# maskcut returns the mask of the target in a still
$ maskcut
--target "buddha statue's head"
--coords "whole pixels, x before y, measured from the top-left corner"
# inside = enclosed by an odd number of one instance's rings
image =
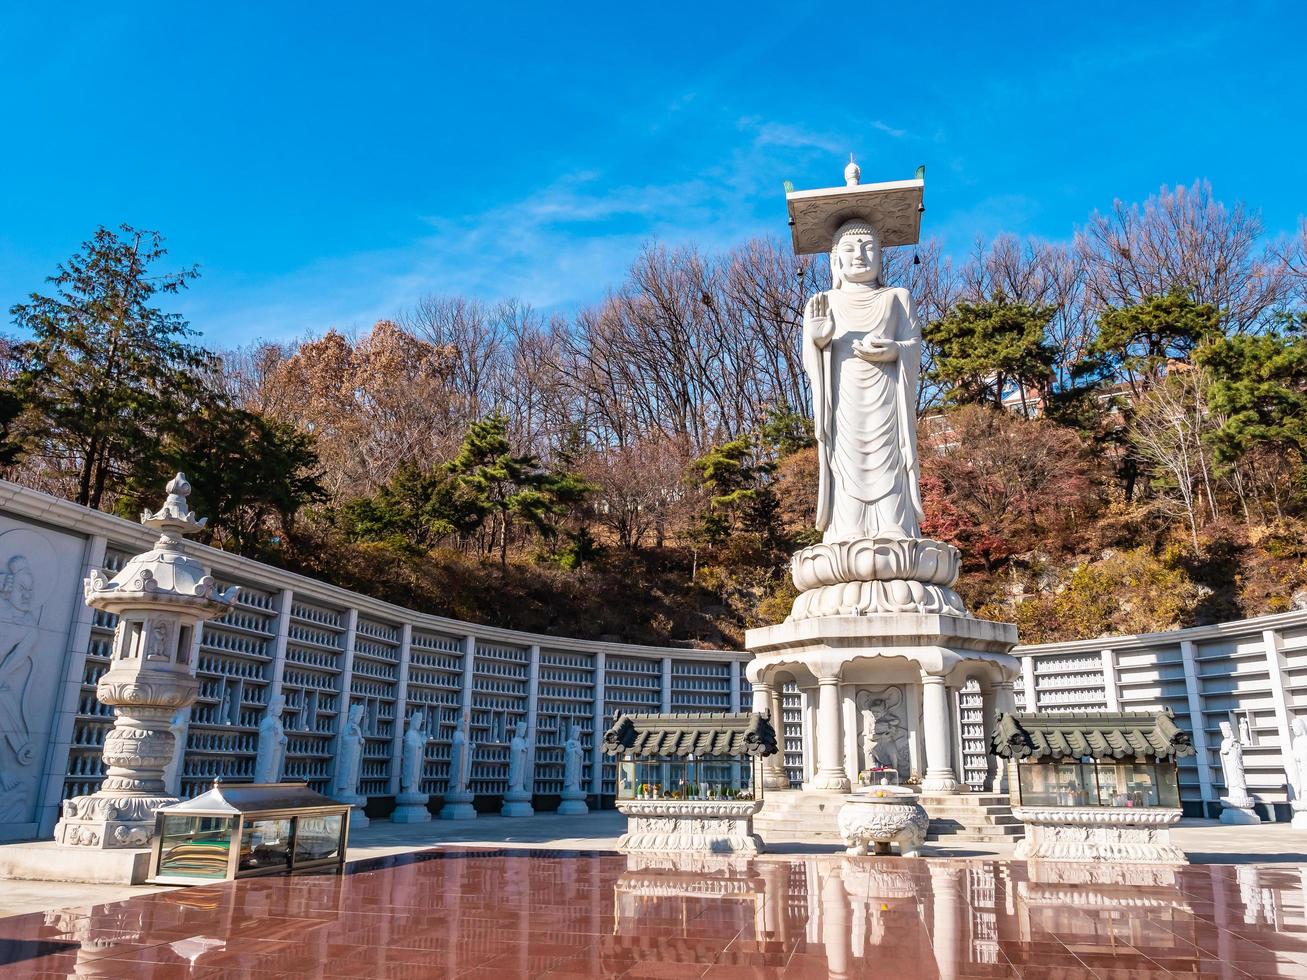
[[[835,234],[830,255],[831,263],[832,285],[838,289],[847,282],[876,286],[881,285],[882,261],[879,237],[873,227],[864,219],[853,219],[842,224]]]

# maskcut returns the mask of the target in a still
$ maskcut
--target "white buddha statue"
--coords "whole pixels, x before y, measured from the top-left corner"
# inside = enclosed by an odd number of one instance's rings
[[[819,490],[816,525],[826,543],[872,538],[917,539],[922,516],[915,426],[921,331],[908,290],[883,286],[881,247],[876,230],[863,219],[844,222],[834,234],[830,255],[833,288],[809,298],[804,311],[803,360],[813,394],[815,431],[819,449]]]

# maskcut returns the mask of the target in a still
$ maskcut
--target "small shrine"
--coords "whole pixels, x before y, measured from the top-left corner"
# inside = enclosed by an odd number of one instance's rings
[[[1026,838],[1017,845],[1017,859],[1185,864],[1184,854],[1171,843],[1168,828],[1181,818],[1176,759],[1195,753],[1189,735],[1177,727],[1170,710],[1158,713],[1028,714],[1008,713],[998,715],[989,750],[1010,768],[1014,815],[1026,825]]]
[[[687,851],[752,854],[762,851],[762,841],[753,833],[752,820],[762,804],[762,760],[778,752],[775,732],[766,712],[687,714],[629,714],[619,716],[603,738],[603,752],[618,757],[616,808],[628,817],[628,830],[619,842],[620,849],[634,851]]]

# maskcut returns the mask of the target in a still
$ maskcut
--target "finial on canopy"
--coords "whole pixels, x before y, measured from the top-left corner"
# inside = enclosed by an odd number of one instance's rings
[[[861,173],[860,168],[856,163],[854,159],[854,154],[850,152],[849,162],[844,169],[844,175],[847,186],[859,186]]]

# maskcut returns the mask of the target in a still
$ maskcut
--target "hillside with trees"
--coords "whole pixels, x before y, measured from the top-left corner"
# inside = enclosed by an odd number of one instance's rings
[[[12,305],[0,398],[0,465],[6,478],[89,505],[134,516],[176,468],[192,478],[194,508],[209,515],[208,543],[430,612],[523,629],[651,643],[740,646],[745,628],[783,619],[794,596],[787,556],[811,541],[817,467],[799,341],[803,299],[827,283],[826,262],[795,257],[777,240],[753,240],[721,255],[648,244],[602,302],[567,316],[544,316],[519,301],[433,295],[360,333],[327,330],[295,342],[206,350],[180,313],[197,268],[172,266],[157,232],[102,228],[27,298]],[[1296,237],[1269,241],[1253,209],[1220,203],[1204,183],[1093,214],[1068,243],[1000,236],[955,261],[933,242],[887,254],[887,278],[914,293],[926,338],[918,399],[927,534],[960,546],[966,560],[960,590],[976,614],[1018,623],[1024,643],[1164,629],[1307,606],[1307,224]]]

